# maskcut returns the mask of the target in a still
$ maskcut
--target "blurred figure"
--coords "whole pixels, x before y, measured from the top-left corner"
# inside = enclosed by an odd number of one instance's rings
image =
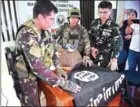
[[[117,61],[120,49],[121,49],[122,45],[122,38],[121,38],[118,24],[115,23],[110,17],[112,10],[112,6],[111,2],[107,1],[103,1],[98,4],[99,17],[101,18],[96,19],[91,23],[91,27],[89,31],[89,36],[92,49],[92,54],[94,63],[100,66],[105,67],[110,67],[110,69],[114,71],[117,70]]]
[[[123,40],[123,49],[120,53],[118,60],[118,63],[119,71],[124,71],[125,69],[126,61],[128,56],[129,48],[132,36],[133,31],[130,26],[131,26],[132,22],[133,24],[133,19],[134,21],[137,17],[137,12],[135,10],[131,9],[125,9],[124,8],[123,13],[120,19],[119,24],[121,33]],[[124,19],[126,15],[127,17],[127,18],[125,21]]]
[[[83,58],[83,63],[85,66],[89,65],[89,66],[93,65],[93,63],[91,59],[90,58],[90,44],[89,37],[87,31],[84,27],[77,23],[79,22],[81,17],[80,10],[76,8],[73,8],[69,10],[68,15],[68,22],[70,23],[64,23],[64,25],[60,26],[56,31],[56,35],[55,33],[54,38],[58,40],[58,43],[62,46],[66,44],[69,44],[74,45],[74,46],[79,52]]]
[[[133,23],[131,26],[131,27],[133,31],[132,38],[129,49],[128,60],[128,70],[135,71],[136,71],[136,67],[138,66],[138,71],[140,71],[140,21],[139,19],[139,23]]]

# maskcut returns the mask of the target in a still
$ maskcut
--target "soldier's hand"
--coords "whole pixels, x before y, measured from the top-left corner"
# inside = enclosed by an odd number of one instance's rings
[[[91,53],[94,59],[95,57],[96,59],[96,57],[98,53],[98,49],[97,49],[93,47],[91,49]]]
[[[87,68],[87,65],[92,66],[93,64],[92,60],[91,59],[87,59],[89,60],[86,60],[86,65],[85,65]]]
[[[57,70],[57,74],[59,77],[63,77],[66,81],[68,77],[67,74],[63,69],[59,68]]]
[[[80,91],[81,91],[81,87],[75,83],[69,80],[64,80],[63,77],[59,83],[59,87],[60,85],[63,89],[76,93]]]
[[[87,65],[92,66],[93,64],[92,60],[88,57],[90,56],[84,56],[83,59],[83,63],[87,68]]]
[[[117,58],[113,58],[112,60],[111,58],[110,64],[109,62],[108,67],[110,67],[111,70],[114,71],[118,70]]]

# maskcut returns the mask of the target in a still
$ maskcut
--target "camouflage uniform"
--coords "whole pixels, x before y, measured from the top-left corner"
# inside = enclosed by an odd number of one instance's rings
[[[37,83],[36,81],[37,77],[51,85],[54,85],[59,79],[57,75],[51,70],[54,67],[58,68],[60,67],[58,57],[58,53],[56,49],[55,43],[52,39],[50,35],[49,31],[39,31],[34,25],[32,20],[30,20],[23,24],[25,25],[19,32],[17,36],[16,42],[17,44],[17,49],[21,54],[23,50],[23,52],[31,69],[29,71],[26,69],[27,67],[25,63],[24,57],[20,54],[16,59],[17,59],[17,64],[16,62],[15,66],[18,72],[24,93],[26,93],[25,98],[26,102],[22,101],[24,106],[39,106],[38,93]]]
[[[91,43],[91,47],[97,48],[99,51],[97,55],[96,59],[93,59],[94,63],[99,65],[100,66],[106,67],[112,58],[118,58],[119,52],[121,50],[122,46],[122,37],[120,35],[119,27],[113,20],[109,19],[107,20],[105,24],[101,25],[100,21],[102,20],[98,19],[100,18],[96,19],[92,22],[91,27],[88,33],[89,33],[90,43]]]
[[[85,55],[89,56],[90,54],[90,46],[89,37],[86,29],[82,26],[78,24],[77,25],[76,27],[72,28],[71,29],[68,23],[64,23],[64,25],[63,25],[56,30],[56,33],[54,37],[55,39],[59,38],[58,41],[59,44],[62,45],[68,43],[74,45],[78,50],[81,54],[82,56]]]

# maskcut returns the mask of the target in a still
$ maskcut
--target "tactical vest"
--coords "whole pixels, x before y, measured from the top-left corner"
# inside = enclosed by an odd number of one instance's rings
[[[68,43],[73,45],[77,48],[75,49],[78,49],[79,52],[82,53],[84,49],[85,46],[83,40],[81,33],[81,29],[82,30],[80,25],[77,25],[77,27],[73,29],[72,30],[69,26],[69,24],[65,25],[63,26],[65,26],[63,30],[62,28],[63,32],[62,33],[62,37],[60,39],[59,43],[62,45]]]

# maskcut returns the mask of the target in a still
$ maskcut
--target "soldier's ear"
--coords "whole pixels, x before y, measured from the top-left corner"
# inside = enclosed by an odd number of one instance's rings
[[[42,15],[40,14],[38,14],[38,19],[41,19],[42,17]]]
[[[39,22],[40,21],[44,20],[45,17],[41,14],[39,14],[37,18],[38,18]]]

